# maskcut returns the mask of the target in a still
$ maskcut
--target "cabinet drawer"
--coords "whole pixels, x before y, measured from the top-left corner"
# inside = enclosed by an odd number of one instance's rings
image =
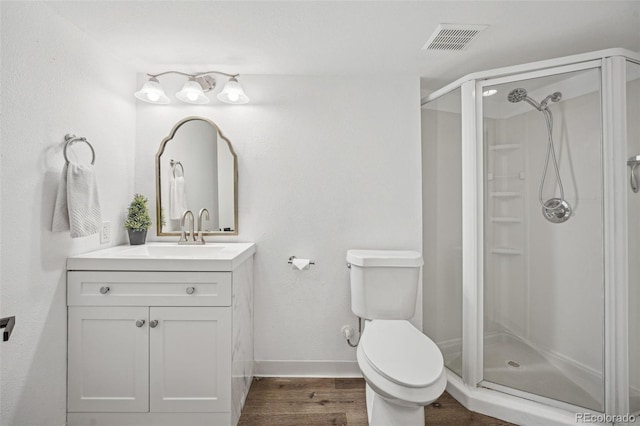
[[[157,306],[231,306],[231,272],[143,272],[69,271],[67,275],[67,305],[80,305]]]

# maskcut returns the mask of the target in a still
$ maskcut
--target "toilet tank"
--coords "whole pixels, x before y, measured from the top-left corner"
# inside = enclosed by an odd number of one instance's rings
[[[415,312],[418,290],[420,269],[423,264],[423,259],[420,253],[415,251],[395,250],[348,250],[346,258],[350,268],[351,304],[353,313],[359,317],[367,319],[409,319],[413,317]]]

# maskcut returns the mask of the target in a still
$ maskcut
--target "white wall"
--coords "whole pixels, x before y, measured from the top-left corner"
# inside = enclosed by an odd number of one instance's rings
[[[1,266],[1,316],[16,315],[17,323],[10,341],[2,343],[0,424],[15,426],[64,425],[66,409],[66,321],[65,260],[70,255],[102,248],[97,235],[72,240],[68,233],[50,233],[52,213],[60,171],[64,162],[62,154],[64,135],[69,132],[87,137],[96,150],[96,170],[104,220],[110,221],[114,233],[112,245],[126,241],[122,229],[124,212],[133,192],[133,169],[135,108],[131,94],[135,86],[135,73],[123,66],[69,22],[59,19],[43,3],[17,2],[1,2],[2,159]]]
[[[350,248],[403,248],[421,250],[421,186],[419,80],[417,76],[396,77],[391,81],[380,77],[260,76],[242,76],[241,82],[251,99],[251,104],[239,106],[222,105],[215,100],[208,106],[189,106],[176,101],[167,107],[138,103],[136,174],[136,190],[154,197],[154,156],[161,141],[179,119],[192,115],[204,116],[216,122],[234,146],[239,164],[239,237],[210,237],[211,241],[256,241],[258,249],[255,266],[255,354],[259,373],[285,374],[294,370],[301,374],[335,374],[336,361],[355,361],[355,351],[346,345],[340,334],[342,324],[358,325],[350,308],[349,278],[345,263],[346,250]],[[307,271],[293,271],[286,261],[290,255],[312,258],[317,264]],[[419,309],[416,324],[420,327],[422,313]],[[173,83],[169,97],[180,84]],[[346,366],[357,373],[354,362]]]

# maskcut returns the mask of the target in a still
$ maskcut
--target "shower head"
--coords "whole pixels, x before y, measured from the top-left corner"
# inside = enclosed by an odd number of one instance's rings
[[[547,105],[548,101],[555,102],[559,102],[562,98],[562,96],[561,92],[555,92],[545,98],[540,104],[540,107],[543,109],[547,107]]]
[[[557,102],[562,99],[562,95],[560,92],[556,92],[546,97],[543,101],[539,103],[534,100],[528,96],[527,91],[523,88],[517,88],[508,93],[507,100],[512,103],[516,103],[524,101],[528,103],[539,111],[548,110],[547,105],[549,101],[553,102]]]
[[[517,88],[509,92],[509,93],[507,97],[509,102],[516,103],[525,100],[527,97],[527,92],[525,89],[521,88]]]

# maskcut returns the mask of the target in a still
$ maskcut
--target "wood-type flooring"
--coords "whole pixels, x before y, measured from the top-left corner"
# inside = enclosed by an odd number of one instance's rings
[[[365,383],[363,379],[324,378],[256,378],[252,384],[238,426],[323,426],[327,425],[348,426],[367,426],[367,419],[365,400]],[[425,408],[425,425],[456,426],[478,425],[483,426],[506,426],[512,424],[467,410],[446,392],[436,401]]]

